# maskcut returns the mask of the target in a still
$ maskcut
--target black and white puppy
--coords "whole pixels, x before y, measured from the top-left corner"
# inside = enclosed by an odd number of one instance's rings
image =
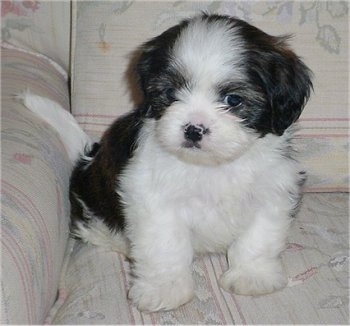
[[[226,16],[203,14],[184,21],[144,44],[136,70],[144,100],[140,107],[115,121],[103,136],[99,144],[90,147],[77,163],[71,178],[71,199],[73,206],[72,233],[84,241],[122,251],[131,258],[133,279],[128,296],[140,310],[152,311],[173,309],[189,301],[194,294],[191,266],[194,255],[202,253],[226,253],[229,267],[219,280],[223,289],[245,295],[259,295],[273,292],[284,287],[287,281],[279,256],[285,245],[288,228],[297,211],[305,175],[293,157],[292,139],[293,131],[292,123],[297,120],[308,98],[312,87],[310,71],[288,46],[286,37],[271,36],[241,20]]]

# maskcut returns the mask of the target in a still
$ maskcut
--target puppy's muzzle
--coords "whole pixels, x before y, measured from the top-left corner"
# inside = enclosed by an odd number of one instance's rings
[[[201,148],[200,143],[204,135],[208,134],[209,133],[209,129],[204,126],[203,124],[199,124],[195,125],[190,123],[187,123],[184,127],[184,135],[185,141],[183,144],[183,146],[188,148],[192,147]]]

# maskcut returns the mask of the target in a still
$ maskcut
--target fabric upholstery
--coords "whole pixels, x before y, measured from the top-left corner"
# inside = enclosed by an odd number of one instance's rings
[[[256,1],[128,1],[107,2],[99,1],[85,2],[73,1],[72,108],[75,116],[86,131],[95,138],[99,138],[113,119],[133,108],[140,98],[131,75],[133,56],[137,48],[148,39],[157,35],[180,20],[198,13],[202,10],[232,15],[242,18],[273,35],[294,34],[290,44],[304,60],[314,73],[314,92],[300,119],[297,146],[300,153],[299,158],[310,176],[306,185],[306,191],[348,191],[348,135],[349,129],[348,104],[348,3],[341,1],[324,2],[320,1],[290,1],[286,2]]]
[[[35,116],[19,102],[15,100],[14,96],[29,87],[34,93],[55,100],[68,110],[69,106],[68,88],[66,78],[45,58],[2,46],[1,53],[2,66],[1,113],[1,271],[1,324],[39,324],[43,322],[56,297],[62,263],[68,237],[69,206],[68,195],[69,174],[71,166],[66,153],[58,136],[48,125]]]
[[[72,244],[71,258],[66,270],[66,275],[59,289],[60,297],[49,322],[56,324],[234,324],[345,324],[348,320],[349,313],[348,286],[348,211],[347,194],[307,194],[301,211],[292,228],[287,247],[281,257],[290,279],[288,287],[273,294],[259,297],[241,296],[224,292],[219,286],[217,280],[227,267],[225,256],[216,255],[196,258],[193,268],[196,295],[193,301],[173,311],[156,313],[141,313],[126,300],[129,284],[129,264],[123,256],[113,252],[107,252],[98,247],[85,245],[78,242]]]
[[[130,75],[129,63],[137,46],[180,20],[202,10],[230,14],[243,18],[272,34],[295,33],[291,44],[315,73],[315,93],[302,116],[297,140],[300,158],[309,172],[308,191],[348,191],[348,11],[348,3],[344,1],[157,1],[73,1],[73,20],[70,26],[70,1],[2,1],[2,39],[1,62],[1,301],[1,324],[288,324],[348,324],[349,318],[349,196],[344,193],[306,194],[301,211],[294,223],[282,259],[290,279],[287,288],[274,294],[255,298],[235,295],[222,291],[216,281],[227,267],[225,257],[216,255],[197,258],[192,269],[197,289],[194,300],[174,311],[147,314],[141,313],[127,301],[129,263],[122,255],[69,239],[69,215],[68,184],[71,165],[57,133],[14,99],[14,95],[28,88],[34,93],[54,100],[67,110],[71,108],[67,72],[59,66],[71,67],[73,112],[86,131],[97,139],[113,119],[132,108],[139,98]],[[72,63],[69,59],[70,32],[73,36]]]
[[[1,12],[2,40],[25,49],[46,55],[68,70],[70,57],[70,22],[71,18],[70,13],[70,1],[21,1],[1,0]]]

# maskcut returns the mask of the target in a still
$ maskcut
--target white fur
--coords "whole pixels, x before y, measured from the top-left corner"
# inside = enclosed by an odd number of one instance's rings
[[[69,112],[65,110],[57,103],[47,98],[33,94],[29,89],[16,96],[26,107],[36,114],[42,119],[48,123],[59,133],[69,157],[72,162],[75,162],[83,152],[85,147],[90,145],[91,141],[87,134],[83,131],[74,118]]]
[[[122,233],[112,233],[110,229],[105,225],[101,219],[95,218],[91,220],[88,227],[82,222],[76,222],[74,230],[71,232],[72,236],[78,237],[84,242],[92,244],[98,246],[102,247],[108,250],[118,252],[125,255],[127,257],[129,257],[129,253],[128,242],[125,238]]]
[[[229,163],[224,163],[219,166],[195,165],[175,159],[171,153],[164,151],[155,136],[156,122],[150,122],[144,129],[139,147],[124,174],[120,179],[120,194],[126,204],[126,214],[128,222],[127,236],[131,242],[131,256],[135,261],[133,272],[135,276],[130,293],[131,299],[143,310],[172,309],[189,300],[193,293],[187,291],[194,287],[190,281],[191,263],[195,253],[228,251],[229,270],[223,275],[220,284],[225,290],[233,290],[241,294],[251,294],[255,295],[269,293],[284,286],[288,282],[278,258],[284,247],[286,234],[290,221],[289,213],[294,204],[286,195],[288,190],[297,192],[295,179],[299,168],[297,163],[279,155],[279,150],[289,136],[288,131],[284,137],[268,136],[258,140],[239,158]],[[171,301],[170,293],[178,293]]]
[[[207,27],[207,23],[200,20],[195,20],[182,34],[180,39],[175,43],[174,50],[174,63],[184,69],[184,74],[190,78],[193,82],[198,84],[197,86],[211,82],[212,86],[219,81],[244,78],[244,75],[238,64],[241,58],[243,51],[242,40],[231,30],[231,26],[218,22],[215,24],[211,24],[210,29]],[[232,64],[235,64],[237,67],[236,71],[231,71]]]
[[[189,163],[203,165],[218,165],[224,162],[229,162],[238,157],[242,152],[246,150],[258,136],[245,128],[239,123],[239,119],[231,114],[223,112],[218,104],[213,103],[213,100],[204,95],[207,90],[194,92],[181,102],[175,103],[167,109],[167,112],[154,127],[154,131],[157,136],[157,140],[165,150],[170,152],[181,159]],[[180,145],[184,141],[182,126],[188,123],[195,125],[203,125],[210,129],[210,135],[204,136],[201,142],[201,150],[195,150],[192,148],[185,148]]]
[[[81,221],[75,222],[75,226],[71,233],[73,237],[74,236],[80,238],[84,242],[88,243],[105,248],[105,249],[118,252],[125,255],[127,257],[129,257],[129,245],[128,241],[122,233],[118,232],[113,232],[107,227],[105,223],[91,212],[88,208],[83,201],[82,201],[75,195],[83,209],[84,218],[88,220],[88,224]]]

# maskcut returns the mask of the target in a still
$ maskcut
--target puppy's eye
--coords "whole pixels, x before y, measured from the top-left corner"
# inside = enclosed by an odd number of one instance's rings
[[[166,97],[169,101],[175,101],[176,99],[175,93],[175,89],[173,88],[166,88],[164,91],[164,93]]]
[[[242,99],[239,95],[231,94],[230,95],[226,95],[224,98],[224,103],[232,108],[237,108],[242,105]]]

